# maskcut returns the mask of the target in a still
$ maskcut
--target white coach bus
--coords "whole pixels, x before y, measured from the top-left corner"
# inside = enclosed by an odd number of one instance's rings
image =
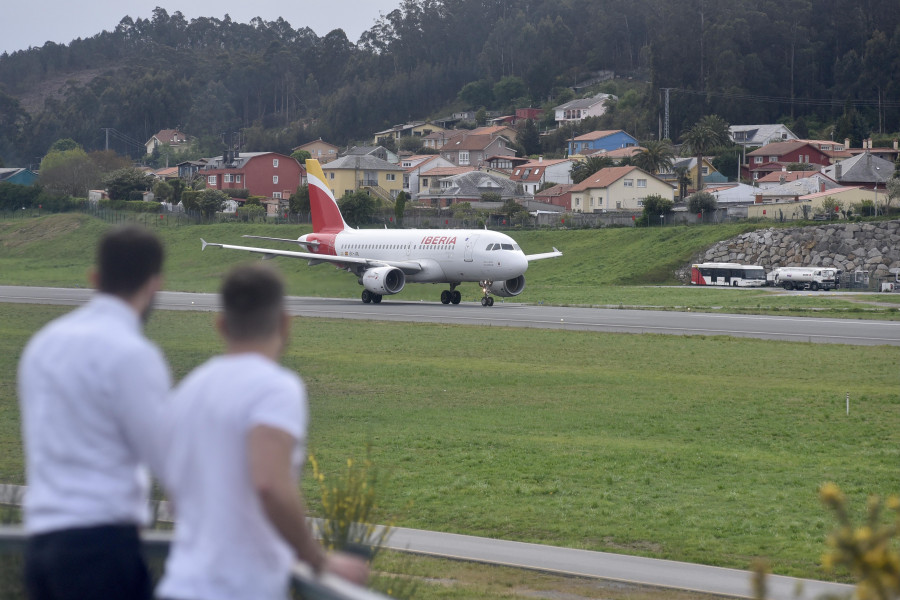
[[[712,285],[736,287],[760,287],[766,285],[766,274],[764,268],[758,265],[745,265],[734,263],[702,263],[692,265],[691,272],[691,284],[700,285]]]

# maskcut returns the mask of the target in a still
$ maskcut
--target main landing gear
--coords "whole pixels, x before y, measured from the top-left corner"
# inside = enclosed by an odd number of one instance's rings
[[[458,284],[451,284],[451,289],[442,291],[440,298],[442,304],[459,304],[461,300],[461,293],[455,289]]]
[[[363,303],[374,303],[376,304],[381,303],[383,295],[373,293],[368,290],[363,290],[361,297]]]

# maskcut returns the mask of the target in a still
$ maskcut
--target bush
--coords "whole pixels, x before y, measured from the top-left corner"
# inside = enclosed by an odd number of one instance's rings
[[[126,201],[124,209],[135,212],[148,213],[157,213],[161,211],[162,207],[160,203],[153,201]]]

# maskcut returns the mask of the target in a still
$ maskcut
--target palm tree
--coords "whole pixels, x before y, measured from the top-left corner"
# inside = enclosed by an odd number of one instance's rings
[[[573,183],[580,183],[598,171],[604,168],[615,165],[612,159],[606,156],[591,156],[582,161],[576,162],[572,167],[570,171]]]
[[[687,171],[687,167],[683,166],[679,166],[674,169],[676,176],[676,180],[678,184],[679,191],[678,198],[683,202],[687,195],[687,191],[691,181]]]
[[[716,115],[707,115],[701,119],[689,130],[682,135],[682,140],[689,146],[697,160],[697,191],[702,190],[702,166],[703,156],[714,149],[727,143],[729,138],[728,131],[728,124],[720,117]]]
[[[649,140],[641,143],[642,151],[634,155],[632,159],[632,163],[642,169],[652,174],[656,174],[662,170],[668,171],[672,166],[675,155],[670,140]]]

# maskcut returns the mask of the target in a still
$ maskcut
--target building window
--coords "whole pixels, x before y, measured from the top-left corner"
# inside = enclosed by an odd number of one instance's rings
[[[646,188],[647,186],[647,180],[645,179],[637,179],[637,187],[640,188]]]
[[[386,181],[396,181],[396,174],[392,173],[388,173],[387,175],[386,173]]]
[[[236,183],[240,183],[241,181],[241,176],[240,174],[236,174],[235,176],[234,174],[234,182]]]
[[[273,192],[273,199],[281,199],[282,197],[282,193],[280,192]]]
[[[428,178],[422,178],[421,181],[422,181],[421,186],[427,188],[428,186],[428,182],[429,182]]]
[[[705,176],[709,174],[709,169],[707,166],[703,166],[701,169],[703,175]]]
[[[644,203],[644,200],[642,199],[638,199],[637,202],[637,206],[639,207],[643,207]]]
[[[634,187],[634,180],[632,179],[624,179],[623,185],[625,186],[623,187]]]
[[[462,165],[468,165],[469,163],[469,152],[465,152],[461,151],[460,153],[459,151],[459,164]]]
[[[761,156],[758,156],[754,157],[754,163],[757,164],[762,164],[763,162],[763,157]]]
[[[208,185],[215,186],[217,185],[217,176],[215,175],[210,175],[207,180],[208,184]]]
[[[224,178],[223,179],[224,183],[232,183],[233,181],[233,175],[231,174],[224,174]]]
[[[274,174],[272,180],[273,184],[278,184],[278,176]]]
[[[273,167],[276,168],[279,166],[279,159],[275,158],[274,160],[273,158]]]
[[[770,156],[769,158],[769,162],[777,162],[778,157],[776,156]]]
[[[335,177],[335,173],[333,172],[331,172],[328,174],[328,178],[333,180]]]

